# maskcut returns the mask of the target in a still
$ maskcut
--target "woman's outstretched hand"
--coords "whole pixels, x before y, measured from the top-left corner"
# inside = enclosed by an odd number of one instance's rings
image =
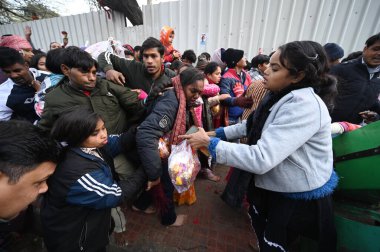
[[[203,147],[208,148],[209,142],[210,142],[210,138],[202,127],[198,127],[199,130],[195,133],[187,135],[180,135],[179,138],[186,139],[187,139],[192,148],[197,149],[199,149]]]

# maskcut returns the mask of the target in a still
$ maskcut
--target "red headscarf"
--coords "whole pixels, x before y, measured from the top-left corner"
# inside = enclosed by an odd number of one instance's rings
[[[174,31],[172,27],[167,26],[163,26],[160,31],[160,41],[164,46],[168,52],[172,51],[174,49],[172,45],[169,41],[169,38],[173,31]]]
[[[183,90],[182,85],[180,81],[180,76],[177,75],[176,77],[172,78],[172,82],[176,96],[179,102],[179,105],[175,122],[173,127],[172,130],[170,138],[170,146],[179,144],[179,143],[183,140],[178,138],[179,135],[184,135],[186,132],[186,99],[185,94]],[[195,109],[191,108],[189,110],[195,126],[199,127],[200,125],[199,121],[195,115],[194,110]]]
[[[0,40],[0,46],[9,47],[14,49],[18,51],[23,50],[21,49],[32,50],[32,46],[30,44],[26,39],[16,35],[11,35],[9,36],[2,36]]]

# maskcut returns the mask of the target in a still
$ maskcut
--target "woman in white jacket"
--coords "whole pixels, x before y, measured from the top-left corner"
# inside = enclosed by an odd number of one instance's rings
[[[255,174],[247,194],[250,202],[249,212],[252,218],[252,223],[259,241],[260,251],[287,251],[291,243],[300,235],[308,236],[318,241],[320,251],[336,251],[336,235],[333,219],[331,195],[338,182],[337,176],[333,170],[333,162],[331,132],[331,120],[328,107],[331,109],[336,92],[336,80],[326,74],[328,69],[326,55],[321,45],[311,41],[296,41],[280,46],[270,59],[270,67],[265,71],[264,84],[269,91],[255,112],[243,123],[215,130],[215,137],[209,137],[202,128],[197,133],[184,137],[196,148],[207,147],[217,163],[235,167]],[[244,137],[248,138],[248,145],[232,143],[222,141]]]

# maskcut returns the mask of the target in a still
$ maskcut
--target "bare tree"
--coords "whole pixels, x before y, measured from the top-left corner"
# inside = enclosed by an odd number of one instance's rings
[[[101,5],[99,4],[98,0],[87,0],[87,1],[89,5],[91,10],[99,10],[101,9]]]
[[[6,24],[16,22],[21,22],[44,18],[58,17],[60,15],[50,8],[40,0],[0,0],[0,24]]]

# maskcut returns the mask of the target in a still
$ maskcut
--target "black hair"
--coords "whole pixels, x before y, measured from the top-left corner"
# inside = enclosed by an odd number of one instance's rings
[[[185,70],[189,68],[194,68],[194,67],[193,65],[188,63],[183,63],[183,61],[181,65],[178,69],[178,72],[179,74],[183,72]]]
[[[210,61],[211,59],[211,55],[209,53],[205,52],[204,52],[200,54],[200,56],[204,56],[207,61]]]
[[[63,64],[63,58],[65,54],[65,48],[56,48],[58,49],[48,51],[47,55],[46,56],[46,68],[50,71],[55,74],[63,74],[61,68],[61,64]]]
[[[248,71],[250,70],[252,66],[250,62],[247,60],[246,61],[246,66],[243,68]]]
[[[78,147],[95,131],[97,124],[99,120],[103,120],[100,115],[86,107],[80,106],[76,106],[63,114],[57,119],[52,128],[51,134],[54,139],[59,142],[64,142],[69,147]]]
[[[181,72],[180,75],[180,80],[183,87],[194,83],[197,81],[201,80],[203,81],[205,77],[204,73],[193,67],[188,67],[188,68]]]
[[[288,70],[291,75],[295,76],[301,72],[305,73],[305,77],[296,84],[299,87],[313,87],[315,91],[323,100],[330,111],[333,109],[334,99],[337,94],[337,80],[333,77],[327,74],[329,69],[328,66],[328,59],[323,48],[319,43],[312,41],[295,41],[286,44],[279,47],[280,55],[279,59],[282,65]]]
[[[266,63],[266,64],[269,63],[270,59],[270,57],[268,55],[260,54],[252,58],[251,63],[251,67],[256,68],[258,68],[259,65]]]
[[[33,49],[32,52],[34,55],[44,53],[42,50],[38,49]]]
[[[0,47],[0,68],[5,68],[13,65],[17,63],[24,65],[25,61],[22,55],[16,50],[12,48],[6,47]]]
[[[198,56],[198,60],[196,65],[195,67],[199,70],[203,72],[206,66],[209,62],[208,60],[207,62],[206,56],[201,54],[201,55]]]
[[[157,48],[158,52],[159,52],[162,58],[163,54],[164,56],[165,48],[160,41],[155,38],[151,37],[148,37],[143,43],[141,47],[141,54],[143,54],[145,50],[155,48]]]
[[[90,54],[88,52],[84,51],[77,47],[73,46],[70,46],[64,49],[63,61],[62,64],[63,64],[70,68],[77,68],[82,70],[86,72],[90,71],[90,70],[94,65],[97,70],[98,68],[98,64],[96,60],[92,58]]]
[[[130,56],[134,56],[134,53],[129,50],[124,50],[124,52],[125,56],[129,55]]]
[[[141,51],[141,48],[143,47],[139,46],[135,46],[134,49],[135,52],[140,51]]]
[[[374,35],[370,37],[369,37],[365,43],[366,47],[369,47],[376,43],[378,41],[380,41],[380,33],[378,33]]]
[[[186,50],[182,55],[182,60],[185,59],[186,59],[192,63],[192,64],[195,63],[197,58],[195,52],[192,50]]]
[[[35,54],[31,59],[30,64],[29,66],[36,69],[40,69],[38,67],[38,63],[40,59],[44,57],[46,58],[46,54],[44,53],[38,53],[40,54]]]
[[[183,64],[184,63],[179,60],[174,60],[171,64],[169,68],[174,71],[177,70],[179,70]]]
[[[341,63],[355,59],[360,58],[358,57],[362,56],[363,52],[361,51],[358,51],[350,53],[347,57],[341,60]]]
[[[211,62],[207,64],[204,70],[204,72],[207,76],[207,74],[211,74],[215,72],[219,66],[219,68],[220,68],[219,64],[215,62]]]
[[[11,121],[0,121],[0,172],[6,175],[9,179],[9,183],[16,183],[24,174],[33,170],[42,163],[45,162],[50,161],[54,163],[58,163],[60,155],[60,149],[55,141],[48,134],[37,127],[25,121],[9,120]]]

